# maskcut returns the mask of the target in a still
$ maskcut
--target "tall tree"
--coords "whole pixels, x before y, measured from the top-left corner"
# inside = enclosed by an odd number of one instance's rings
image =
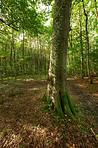
[[[98,22],[98,15],[97,8],[97,4],[96,0],[94,0],[95,2],[95,7],[97,20]]]
[[[84,0],[82,0],[83,8],[84,14],[86,18],[85,26],[86,34],[86,38],[87,46],[86,44],[87,56],[87,73],[89,77],[90,75],[90,70],[89,57],[89,41],[88,28],[88,16],[86,12],[84,4]]]
[[[10,61],[11,71],[12,73],[13,60],[13,54],[14,42],[14,33],[12,28],[12,32],[11,45],[10,57]]]
[[[83,47],[82,34],[82,28],[81,21],[81,17],[80,6],[79,8],[79,27],[80,39],[81,52],[81,76],[83,79]]]
[[[70,14],[71,0],[56,0],[55,3],[54,13],[53,24],[52,38],[52,42],[50,56],[49,76],[49,83],[47,87],[47,97],[51,99],[52,100],[52,104],[54,104],[54,109],[61,115],[63,115],[64,112],[70,112],[72,111],[70,107],[67,93],[66,80],[66,63],[67,53],[68,39],[70,27]]]

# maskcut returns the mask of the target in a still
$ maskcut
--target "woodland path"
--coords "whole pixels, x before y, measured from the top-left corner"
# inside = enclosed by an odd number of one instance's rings
[[[78,107],[82,109],[83,113],[87,116],[86,117],[89,121],[90,123],[92,120],[92,126],[95,127],[96,127],[96,134],[98,134],[98,81],[96,78],[96,82],[94,79],[94,84],[89,84],[89,83],[88,79],[84,79],[84,80],[76,78],[77,79],[69,79],[67,80],[68,90],[70,94],[75,99],[75,103]]]
[[[0,92],[0,99],[2,99],[2,102],[0,104],[0,113],[1,111],[0,118],[1,122],[0,123],[0,144],[1,148],[5,147],[10,148],[16,148],[14,147],[21,148],[71,148],[69,147],[76,148],[83,148],[81,147],[89,148],[93,148],[97,147],[96,144],[97,144],[93,134],[91,134],[85,131],[80,129],[80,125],[76,124],[66,115],[64,120],[54,116],[52,112],[48,110],[47,105],[43,102],[41,101],[41,97],[42,97],[46,89],[47,83],[47,81],[37,81],[27,80],[29,81],[24,81],[23,80],[22,85],[13,86],[21,89],[16,93],[15,91],[6,93],[3,89]],[[88,81],[86,80],[81,81],[80,79],[71,79],[69,80],[68,81],[68,90],[71,95],[75,98],[75,105],[81,109],[82,108],[83,108],[88,124],[87,123],[87,128],[93,127],[93,128],[96,134],[97,133],[96,129],[96,125],[97,107],[96,105],[97,101],[95,96],[97,95],[97,83],[96,83],[90,87]]]

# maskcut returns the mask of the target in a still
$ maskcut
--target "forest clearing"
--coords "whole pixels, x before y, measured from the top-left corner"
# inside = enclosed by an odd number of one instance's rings
[[[71,96],[73,96],[75,103],[76,107],[79,109],[79,113],[83,116],[84,116],[85,120],[82,121],[85,126],[88,129],[83,129],[81,128],[81,124],[76,124],[75,121],[66,115],[66,119],[59,119],[57,116],[53,115],[53,111],[50,111],[46,103],[41,100],[41,98],[46,90],[47,83],[48,82],[44,80],[40,81],[33,81],[35,80],[17,82],[17,85],[16,85],[12,83],[11,88],[13,85],[13,90],[14,91],[4,92],[4,88],[0,92],[0,98],[2,98],[2,100],[0,100],[1,114],[0,118],[2,122],[0,126],[1,132],[0,138],[1,144],[0,143],[1,148],[4,147],[12,147],[10,148],[20,147],[37,148],[35,147],[41,148],[46,147],[55,148],[59,148],[70,147],[75,148],[82,147],[93,148],[97,147],[97,141],[94,132],[97,136],[98,134],[97,120],[98,116],[98,108],[96,104],[97,103],[98,93],[98,79],[94,78],[94,84],[90,85],[88,79],[81,80],[80,78],[76,78],[72,79],[68,79],[68,91]],[[16,88],[21,88],[17,91],[14,90]],[[93,129],[94,133],[92,133],[91,128]],[[6,84],[7,84],[7,80],[4,84]]]
[[[0,148],[97,148],[98,140],[98,32],[97,24],[98,24],[97,0],[1,0],[0,3]]]

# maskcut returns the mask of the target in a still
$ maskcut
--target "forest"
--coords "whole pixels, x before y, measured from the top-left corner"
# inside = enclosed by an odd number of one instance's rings
[[[98,141],[98,87],[98,29],[97,25],[98,21],[97,0],[1,0],[0,3],[0,120],[0,147],[3,148],[73,148],[93,148],[97,147]]]

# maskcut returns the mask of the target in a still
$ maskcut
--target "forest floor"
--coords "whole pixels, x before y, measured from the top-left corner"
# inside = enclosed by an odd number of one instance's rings
[[[78,113],[81,117],[81,123],[80,123],[69,117],[65,114],[65,119],[61,119],[50,111],[46,103],[41,100],[41,98],[46,90],[47,81],[43,80],[39,81],[30,80],[13,82],[14,81],[0,81],[0,121],[0,147],[3,148],[97,148],[97,140],[98,136],[97,125],[98,110],[97,106],[98,100],[97,101],[98,95],[98,80],[96,77],[94,80],[94,84],[90,84],[87,78],[82,80],[78,78],[72,78],[67,80],[68,90],[69,94],[73,97],[73,101],[75,105],[78,109]]]

